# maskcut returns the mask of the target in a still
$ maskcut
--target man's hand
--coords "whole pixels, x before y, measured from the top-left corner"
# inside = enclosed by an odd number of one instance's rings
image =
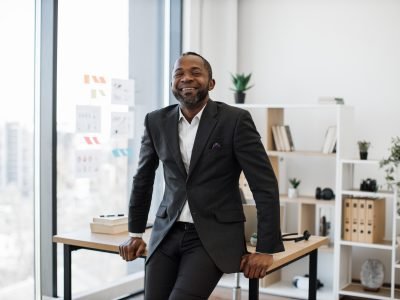
[[[120,245],[119,248],[119,253],[122,258],[127,261],[131,261],[139,257],[144,254],[146,248],[146,244],[143,240],[142,238],[135,237],[131,237]]]
[[[240,268],[246,278],[254,279],[255,278],[261,278],[265,277],[268,269],[273,263],[273,255],[261,253],[253,253],[251,254],[247,254],[242,256]]]

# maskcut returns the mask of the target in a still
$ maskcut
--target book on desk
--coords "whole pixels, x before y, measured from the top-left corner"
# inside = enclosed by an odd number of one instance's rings
[[[91,232],[95,233],[112,234],[116,234],[126,232],[128,232],[128,217],[123,214],[105,214],[103,215],[95,216],[90,224]],[[152,223],[146,223],[146,229],[152,227]]]

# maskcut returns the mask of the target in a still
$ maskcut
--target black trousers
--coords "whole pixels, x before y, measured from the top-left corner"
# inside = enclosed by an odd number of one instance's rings
[[[217,267],[205,250],[200,240],[193,224],[177,222],[170,231],[158,247],[149,260],[146,265],[145,288],[145,300],[189,300],[208,299],[217,284],[223,273]]]

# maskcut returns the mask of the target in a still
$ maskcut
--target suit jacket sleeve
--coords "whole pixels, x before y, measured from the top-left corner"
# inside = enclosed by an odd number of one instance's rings
[[[137,171],[133,179],[133,184],[130,199],[129,207],[128,228],[129,232],[136,233],[141,233],[145,231],[149,211],[152,197],[153,187],[155,176],[155,172],[159,164],[159,159],[154,147],[150,132],[149,123],[149,115],[146,115],[145,122],[145,127],[144,134],[142,138]]]
[[[243,111],[239,117],[236,126],[234,138],[234,149],[236,157],[245,175],[254,198],[256,204],[257,210],[258,225],[257,232],[258,237],[256,251],[264,253],[274,253],[284,251],[284,247],[281,240],[280,219],[279,193],[277,180],[271,165],[253,121],[248,111]]]

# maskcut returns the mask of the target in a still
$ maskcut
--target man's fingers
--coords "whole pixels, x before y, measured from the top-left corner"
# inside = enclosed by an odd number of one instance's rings
[[[146,245],[144,242],[140,244],[136,252],[136,257],[138,257],[142,256],[145,251],[146,247]]]
[[[248,255],[244,255],[243,257],[242,255],[240,266],[240,270],[243,271],[243,269],[247,263],[248,257]]]

